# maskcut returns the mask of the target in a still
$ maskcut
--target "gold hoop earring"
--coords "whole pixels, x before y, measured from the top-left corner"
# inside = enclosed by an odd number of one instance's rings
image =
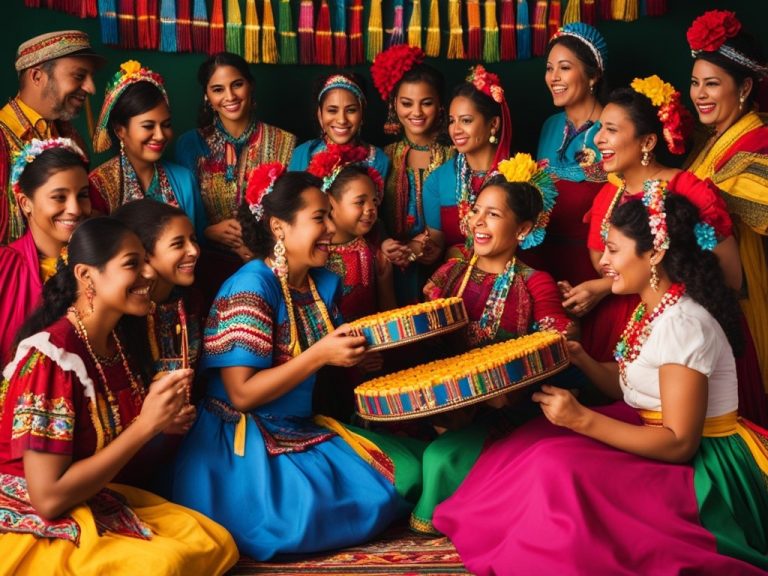
[[[651,267],[650,286],[654,292],[658,292],[659,286],[659,278],[657,269],[655,264],[651,263]]]
[[[652,158],[652,154],[651,152],[647,150],[643,150],[642,152],[641,161],[641,165],[645,167],[649,166]]]
[[[275,242],[273,250],[273,264],[272,269],[277,276],[281,278],[287,275],[288,270],[287,261],[285,257],[286,250],[282,237]]]

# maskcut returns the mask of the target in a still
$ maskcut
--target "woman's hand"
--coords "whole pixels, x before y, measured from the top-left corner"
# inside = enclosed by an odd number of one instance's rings
[[[182,408],[174,418],[169,426],[163,430],[163,434],[178,435],[182,435],[187,433],[194,423],[196,416],[196,409],[194,405],[186,404]]]
[[[207,227],[204,232],[206,238],[216,243],[224,246],[234,251],[243,246],[242,237],[242,231],[240,225],[237,220],[233,218],[229,218]]]
[[[582,317],[594,308],[610,291],[610,285],[606,283],[606,279],[597,279],[583,282],[575,287],[572,287],[569,282],[565,281],[558,282],[558,288],[560,289],[563,300],[562,305],[569,313],[577,317]]]
[[[165,431],[181,413],[186,404],[187,391],[192,382],[194,372],[188,368],[169,372],[152,382],[136,422],[145,426],[154,434]]]
[[[357,365],[363,358],[366,352],[366,340],[364,336],[354,336],[349,334],[350,328],[349,324],[343,324],[317,342],[312,347],[316,352],[321,354],[324,364],[347,367]]]
[[[389,237],[381,243],[381,250],[387,259],[393,264],[402,268],[406,268],[411,262],[409,259],[410,252],[409,248],[402,243]]]
[[[534,393],[532,397],[533,401],[538,403],[547,419],[553,424],[578,431],[585,427],[585,422],[590,411],[581,404],[569,390],[546,384],[541,386],[541,391]]]

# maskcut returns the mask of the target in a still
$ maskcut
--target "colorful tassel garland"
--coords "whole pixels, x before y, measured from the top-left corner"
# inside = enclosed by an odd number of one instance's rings
[[[645,14],[648,16],[661,16],[667,13],[668,8],[667,4],[667,0],[646,0],[645,4]]]
[[[466,6],[467,10],[468,41],[467,50],[467,57],[471,60],[480,60],[482,48],[481,23],[481,16],[479,0],[467,0]]]
[[[330,11],[327,0],[321,0],[320,6],[317,19],[317,27],[315,33],[315,63],[322,65],[333,65],[331,24],[330,17]]]
[[[440,26],[439,5],[438,0],[431,0],[430,7],[429,20],[427,30],[425,48],[425,54],[430,57],[440,57],[440,49],[441,35]]]
[[[209,25],[208,21],[206,0],[194,0],[192,27],[192,33],[193,47],[195,52],[199,52],[208,53],[209,49]]]
[[[635,21],[638,17],[638,0],[612,0],[612,16],[614,20],[627,21]]]
[[[484,8],[485,10],[485,22],[483,42],[483,62],[498,62],[500,58],[499,49],[499,29],[496,16],[496,0],[485,0]]]
[[[97,0],[86,0],[81,2],[80,17],[81,19],[88,18],[94,18],[98,15],[97,4]]]
[[[177,52],[177,33],[176,4],[174,0],[162,0],[160,12],[160,51],[167,52]]]
[[[225,38],[226,50],[239,55],[243,56],[243,31],[242,16],[238,0],[227,0],[227,7],[225,31]]]
[[[262,27],[262,44],[261,48],[262,60],[265,63],[276,64],[278,61],[278,55],[274,17],[271,0],[263,0]]]
[[[411,13],[407,30],[407,43],[412,46],[420,48],[422,47],[422,21],[421,0],[413,0],[412,12]]]
[[[562,21],[563,25],[582,21],[581,18],[580,0],[567,0],[566,8],[563,14]]]
[[[501,10],[500,31],[501,41],[500,52],[501,60],[505,61],[514,60],[516,56],[515,21],[514,6],[514,0],[501,0]]]
[[[371,0],[370,11],[367,30],[368,36],[366,50],[366,57],[369,62],[373,62],[377,54],[381,52],[383,48],[383,35],[382,12],[381,0]]]
[[[148,12],[148,0],[136,0],[135,9],[137,40],[137,46],[141,49],[151,49],[151,32],[149,27]]]
[[[584,5],[582,11],[581,17],[581,21],[590,25],[594,25],[596,21],[596,0],[584,0]],[[580,4],[577,1],[576,4]]]
[[[98,8],[102,43],[106,45],[118,45],[118,32],[116,6],[116,0],[98,0]]]
[[[612,0],[595,0],[598,4],[598,12],[600,20],[612,20]]]
[[[118,9],[119,47],[127,49],[136,49],[136,29],[135,6],[134,0],[119,0]]]
[[[394,0],[393,9],[393,23],[388,42],[388,47],[395,45],[402,44],[405,42],[404,29],[404,9],[403,0]]]
[[[362,0],[354,0],[350,9],[349,46],[349,64],[353,65],[364,63],[363,35],[362,30],[363,6]]]
[[[192,26],[189,0],[178,0],[176,3],[176,51],[181,53],[192,52]]]
[[[244,31],[244,59],[250,63],[259,63],[259,23],[256,8],[255,0],[246,0],[246,11]]]
[[[527,59],[531,57],[531,31],[529,21],[528,5],[527,0],[517,0],[517,21],[516,25],[517,59]]]
[[[280,59],[282,63],[289,64],[297,64],[297,35],[293,28],[292,17],[292,12],[290,4],[290,0],[280,0],[279,8],[278,32],[280,40]]]
[[[149,33],[150,31],[150,49],[157,50],[159,47],[160,38],[159,33],[159,24],[160,24],[158,16],[159,8],[159,0],[149,0],[148,5]]]
[[[533,24],[533,56],[542,56],[546,50],[548,41],[547,30],[547,18],[548,4],[547,0],[536,0]]]
[[[209,42],[209,54],[214,54],[225,50],[224,14],[223,0],[213,0],[211,12]]]
[[[557,32],[561,25],[561,0],[551,0],[550,4],[547,31],[547,42]]]
[[[334,62],[337,67],[346,67],[349,61],[349,57],[346,28],[347,13],[347,0],[335,0],[334,4],[333,21]]]
[[[451,59],[464,59],[463,32],[461,24],[460,4],[458,0],[449,0],[448,10],[449,26],[449,43],[447,51],[446,58]]]
[[[312,64],[314,59],[313,55],[314,51],[314,5],[312,0],[300,0],[298,27],[299,55],[299,62],[302,64]]]

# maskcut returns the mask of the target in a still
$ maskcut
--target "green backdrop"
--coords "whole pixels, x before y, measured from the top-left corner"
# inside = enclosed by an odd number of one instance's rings
[[[634,22],[600,22],[598,26],[608,42],[608,86],[626,84],[634,77],[656,73],[676,86],[684,95],[684,101],[690,104],[687,95],[691,61],[685,38],[685,31],[695,17],[706,10],[715,8],[734,10],[747,29],[760,39],[764,50],[768,50],[768,36],[762,30],[768,19],[768,2],[761,0],[669,0],[669,14],[659,18],[642,18]],[[201,91],[196,82],[197,67],[206,57],[201,54],[172,54],[139,50],[127,51],[101,44],[98,18],[82,20],[56,11],[26,8],[22,0],[5,0],[0,47],[0,83],[3,99],[14,96],[18,85],[13,65],[16,47],[30,37],[53,30],[77,28],[88,32],[96,49],[108,57],[108,63],[96,76],[98,94],[92,100],[94,115],[98,115],[105,83],[123,61],[131,58],[139,60],[165,77],[172,107],[174,128],[177,135],[194,127]],[[252,64],[260,118],[296,133],[301,141],[316,135],[313,104],[310,96],[313,79],[332,68],[316,66]],[[526,60],[491,64],[487,67],[501,76],[509,103],[513,124],[513,150],[535,152],[539,130],[544,119],[555,111],[543,79],[545,63],[543,57]],[[388,142],[381,130],[386,109],[371,85],[367,66],[358,66],[353,69],[368,78],[369,107],[364,128],[366,138],[377,145]],[[444,73],[448,87],[462,80],[472,62],[440,59],[430,61]],[[443,27],[447,21],[445,10],[447,2],[441,2]],[[85,135],[85,122],[80,118],[77,125]],[[442,42],[443,54],[448,44],[445,35]],[[383,2],[386,17],[390,1]]]

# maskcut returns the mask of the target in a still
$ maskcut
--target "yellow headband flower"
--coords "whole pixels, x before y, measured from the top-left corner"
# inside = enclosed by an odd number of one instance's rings
[[[672,85],[663,81],[658,75],[653,75],[646,78],[635,78],[631,84],[632,89],[639,93],[644,95],[649,98],[654,106],[658,107],[669,104],[676,91]]]
[[[499,173],[503,175],[508,182],[529,182],[538,169],[537,163],[530,154],[524,153],[518,153],[512,158],[503,160],[499,163],[497,169]]]
[[[141,63],[135,60],[129,60],[121,64],[120,68],[124,73],[125,76],[130,75],[138,73],[141,69]]]

